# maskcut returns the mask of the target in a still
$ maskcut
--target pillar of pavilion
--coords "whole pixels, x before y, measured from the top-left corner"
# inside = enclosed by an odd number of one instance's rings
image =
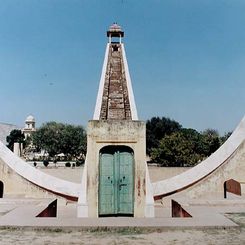
[[[138,120],[137,112],[124,46],[122,40],[124,33],[119,25],[113,24],[107,32],[108,39],[97,98],[93,119],[88,123],[87,134],[87,152],[78,204],[78,217],[130,216],[135,217],[154,217],[154,203],[146,160],[146,130],[144,122]]]

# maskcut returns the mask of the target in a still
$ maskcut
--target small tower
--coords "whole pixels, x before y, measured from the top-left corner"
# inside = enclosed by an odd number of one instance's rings
[[[128,216],[137,217],[154,217],[154,203],[146,160],[146,132],[145,123],[138,120],[137,112],[124,46],[122,40],[124,33],[119,25],[113,24],[106,33],[109,38],[106,49],[94,114],[93,120],[89,121],[87,131],[87,154],[82,179],[82,183],[78,203],[78,217]]]
[[[26,139],[28,137],[31,136],[32,133],[36,131],[35,124],[35,118],[31,115],[30,115],[26,118],[25,122],[25,126],[22,131],[23,131],[23,132],[25,136]]]
[[[109,30],[107,32],[107,37],[109,37],[109,43],[112,43],[112,38],[117,37],[115,38],[119,38],[119,43],[121,43],[122,39],[123,36],[124,38],[124,33],[121,28],[117,23],[114,23],[114,24],[110,26]]]

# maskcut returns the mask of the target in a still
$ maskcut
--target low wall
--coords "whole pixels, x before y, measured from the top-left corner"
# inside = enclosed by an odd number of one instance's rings
[[[77,183],[81,183],[81,178],[83,170],[83,166],[81,167],[69,168],[61,166],[56,168],[52,166],[53,167],[49,166],[47,168],[45,167],[37,168],[41,171],[48,174],[65,180],[70,181]],[[184,172],[191,168],[189,167],[166,167],[148,166],[149,173],[151,182],[153,182],[163,180],[175,176]]]
[[[162,167],[152,166],[148,166],[149,173],[151,181],[152,182],[161,181],[159,180],[164,180],[182,173],[190,169],[190,167]]]

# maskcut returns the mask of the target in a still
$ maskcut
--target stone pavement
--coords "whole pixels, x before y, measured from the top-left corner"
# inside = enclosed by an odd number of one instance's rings
[[[223,214],[228,213],[245,213],[245,199],[233,200],[188,200],[183,198],[176,199],[181,205],[192,217],[184,218],[171,218],[171,207],[164,207],[161,203],[156,203],[155,208],[156,217],[154,218],[111,217],[98,218],[76,218],[76,203],[68,203],[66,204],[58,201],[57,217],[46,217],[36,218],[37,215],[49,205],[53,200],[49,199],[7,198],[2,198],[0,201],[0,227],[28,227],[32,228],[69,229],[89,230],[92,229],[118,229],[127,227],[130,228],[141,228],[162,230],[169,229],[194,228],[221,228],[238,227],[238,225],[229,219]]]

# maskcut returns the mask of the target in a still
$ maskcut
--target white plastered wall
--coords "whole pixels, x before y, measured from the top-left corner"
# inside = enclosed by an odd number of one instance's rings
[[[101,107],[102,103],[103,92],[105,81],[106,71],[108,62],[108,58],[110,43],[108,43],[106,47],[106,50],[103,65],[102,70],[97,97],[95,109],[93,117],[93,120],[99,120]],[[121,43],[122,53],[123,61],[125,72],[126,79],[128,91],[129,100],[132,118],[132,120],[138,120],[137,108],[136,107],[133,90],[127,61],[125,52],[124,45],[125,44]]]
[[[145,123],[138,121],[129,121],[123,120],[121,121],[90,121],[88,128],[88,149],[86,159],[85,167],[82,179],[82,188],[79,196],[77,213],[78,217],[98,217],[98,187],[99,165],[99,152],[104,146],[111,145],[122,145],[130,147],[134,151],[135,161],[135,184],[134,217],[154,217],[154,203],[151,186],[147,165],[145,159]]]
[[[130,75],[127,61],[126,57],[126,53],[124,48],[124,44],[123,43],[121,44],[123,60],[125,72],[127,85],[129,98],[130,108],[131,110],[132,120],[138,120],[137,108],[136,107],[134,96],[131,80],[131,79]]]
[[[43,189],[42,193],[50,191],[59,195],[68,197],[73,198],[78,198],[79,194],[80,184],[78,184],[51,176],[31,166],[17,156],[11,151],[0,141],[0,166],[1,168],[0,173],[0,177],[4,183],[6,192],[12,194],[21,194],[35,197],[38,195],[44,195],[39,193],[36,187]]]
[[[98,93],[97,96],[96,104],[93,117],[93,120],[99,120],[100,116],[100,112],[102,103],[103,92],[105,80],[107,66],[110,43],[108,43],[106,47],[106,50],[103,64],[101,76],[100,80]]]
[[[233,133],[225,143],[215,152],[209,157],[205,160],[189,170],[183,173],[168,179],[152,183],[153,189],[153,193],[154,197],[166,196],[172,193],[178,192],[183,190],[187,188],[192,190],[192,194],[195,188],[198,189],[197,186],[201,184],[202,186],[202,192],[199,191],[199,194],[210,191],[215,190],[216,183],[220,180],[224,181],[228,179],[229,174],[227,175],[229,171],[225,173],[223,168],[228,168],[232,167],[232,171],[236,171],[238,173],[233,175],[233,179],[240,181],[236,177],[240,176],[239,171],[245,168],[237,167],[242,164],[245,165],[240,159],[235,162],[230,160],[233,159],[233,155],[237,156],[244,153],[245,151],[243,142],[245,141],[245,117],[244,117]],[[214,183],[210,185],[206,180],[208,178],[216,179]],[[241,147],[243,147],[238,151],[236,150]],[[221,176],[225,176],[226,173],[226,179]],[[198,195],[197,190],[196,195],[197,197]],[[243,180],[245,182],[245,176]],[[220,169],[222,170],[220,173]]]

